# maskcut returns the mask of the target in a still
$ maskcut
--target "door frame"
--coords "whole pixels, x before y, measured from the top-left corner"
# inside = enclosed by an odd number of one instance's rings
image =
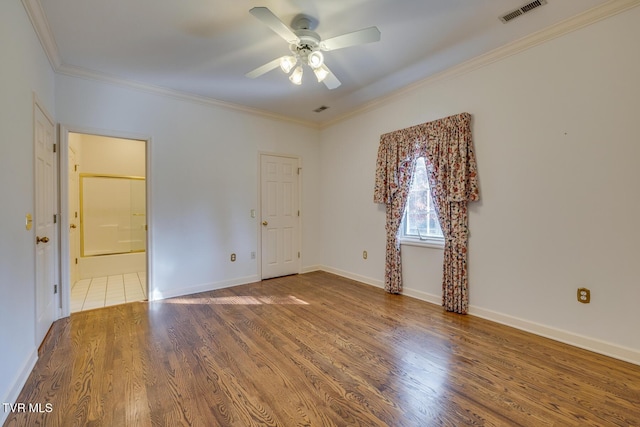
[[[151,152],[152,140],[151,136],[115,131],[89,128],[59,124],[60,151],[60,172],[59,176],[60,190],[60,200],[67,203],[61,203],[61,217],[60,226],[61,230],[68,230],[70,225],[68,208],[69,190],[69,171],[71,166],[68,161],[69,141],[69,133],[77,133],[116,138],[137,140],[145,142],[145,181],[147,226],[146,241],[146,252],[147,294],[149,302],[153,300],[153,282],[152,253],[153,249],[152,240],[152,217],[153,204],[151,202],[152,187]],[[70,316],[70,297],[71,293],[70,274],[70,245],[68,233],[60,233],[61,273],[61,287],[62,317]]]
[[[262,196],[263,192],[262,183],[262,156],[269,156],[289,158],[297,160],[298,168],[298,209],[300,212],[297,225],[298,229],[298,248],[301,254],[298,259],[297,274],[302,273],[302,259],[303,255],[302,248],[302,220],[304,213],[302,210],[302,159],[299,155],[265,151],[258,151],[257,162],[257,180],[258,184],[257,199],[257,219],[256,223],[258,239],[257,240],[257,264],[258,277],[263,281],[263,273],[262,269],[263,263],[262,242]]]
[[[68,173],[68,177],[75,176],[78,182],[76,184],[76,190],[72,193],[76,199],[77,208],[73,209],[70,207],[71,203],[70,197],[67,197],[64,201],[61,197],[60,204],[67,203],[68,209],[69,209],[68,213],[74,212],[79,212],[79,171],[77,171],[75,166],[79,160],[75,156],[79,153],[74,153],[74,163],[69,163],[70,167],[67,169]],[[70,240],[69,244],[71,249],[73,240],[75,240],[76,248],[76,252],[72,253],[69,251],[70,260],[77,256],[78,258],[80,255],[80,230],[78,226],[79,218],[75,222],[76,228],[75,226],[74,238]],[[66,265],[70,265],[70,272],[75,271],[75,275],[70,273],[70,278],[69,283],[73,283],[74,276],[77,280],[79,266],[75,263],[70,262]],[[74,151],[70,145],[67,150],[67,158],[69,162],[70,153]],[[74,223],[69,219],[70,224]],[[69,194],[73,191],[70,189]],[[68,182],[72,182],[70,178]],[[68,234],[72,234],[70,230]]]

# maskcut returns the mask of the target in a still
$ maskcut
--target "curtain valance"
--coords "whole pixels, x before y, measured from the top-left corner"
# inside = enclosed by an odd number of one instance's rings
[[[398,173],[416,158],[422,156],[427,157],[437,176],[436,192],[449,201],[474,201],[479,199],[476,160],[471,135],[471,114],[463,113],[384,134],[381,137],[378,153],[374,194],[374,203],[389,204],[398,187]]]

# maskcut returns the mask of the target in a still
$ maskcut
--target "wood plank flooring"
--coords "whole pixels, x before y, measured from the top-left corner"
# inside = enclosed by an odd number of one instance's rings
[[[5,426],[382,426],[640,426],[640,367],[539,337],[478,318],[447,313],[440,307],[407,297],[387,294],[382,290],[320,271],[152,303],[140,302],[73,314],[70,318],[57,321],[43,347],[42,354],[17,402],[49,404],[52,411],[11,413]]]

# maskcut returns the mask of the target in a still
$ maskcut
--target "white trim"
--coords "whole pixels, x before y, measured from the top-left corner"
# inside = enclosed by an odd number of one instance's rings
[[[323,265],[321,265],[320,270],[353,280],[373,286],[379,288],[384,288],[384,282],[376,279],[365,276],[360,275],[331,267]]]
[[[214,98],[204,96],[180,91],[126,79],[100,72],[79,67],[62,64],[55,69],[56,73],[84,79],[101,81],[101,82],[154,94],[162,95],[175,98],[179,100],[192,102],[209,106],[213,106],[282,121],[296,124],[315,129],[320,129],[320,124],[270,112],[234,103],[218,100]]]
[[[59,51],[45,13],[39,0],[22,0],[22,3],[36,33],[42,47],[51,65],[54,70],[58,69],[61,65],[61,61]]]
[[[298,169],[297,172],[298,180],[297,184],[298,188],[297,200],[298,222],[298,254],[299,252],[298,261],[298,275],[302,270],[302,266],[304,254],[303,247],[303,208],[302,210],[303,202],[303,161],[301,156],[297,156],[297,165]]]
[[[515,328],[524,331],[577,347],[638,365],[640,365],[640,351],[567,331],[497,312],[471,305],[469,308],[469,314],[478,317]]]
[[[427,302],[437,305],[442,306],[442,295],[436,295],[432,294],[422,291],[404,287],[403,290],[403,295],[418,299]]]
[[[640,0],[612,0],[590,9],[582,13],[502,46],[469,60],[399,89],[389,94],[370,101],[336,118],[321,123],[321,129],[327,128],[347,119],[375,109],[413,92],[424,86],[428,86],[463,75],[561,36],[623,12],[640,5]]]
[[[478,317],[563,343],[634,364],[640,365],[640,351],[571,332],[522,319],[472,305],[469,311],[469,315]],[[320,270],[377,287],[384,287],[381,281],[322,265]],[[441,306],[441,297],[421,291],[404,288],[403,295]]]
[[[60,216],[60,226],[61,230],[69,230],[70,225],[68,216],[69,184],[69,165],[68,152],[69,150],[68,137],[69,130],[63,125],[59,125],[59,150],[60,155],[59,178]],[[68,317],[70,314],[71,273],[70,268],[70,242],[68,237],[68,233],[60,233],[60,275],[61,279],[60,288],[61,310],[61,317]]]
[[[157,295],[149,294],[149,302],[157,301],[161,301],[165,299],[184,296],[198,293],[211,291],[236,286],[252,283],[260,282],[261,280],[257,274],[248,276],[232,279],[217,282],[207,283],[176,289],[167,293],[162,293],[162,295]]]
[[[68,157],[69,143],[68,139],[69,133],[74,133],[143,141],[145,142],[145,160],[146,208],[147,227],[145,256],[147,281],[147,295],[152,295],[153,290],[154,276],[152,263],[153,243],[152,239],[153,233],[153,207],[151,198],[152,188],[151,147],[152,137],[133,133],[81,127],[60,124],[59,146],[60,166],[59,176],[60,210],[60,226],[62,230],[69,230],[69,218],[68,205],[69,191],[68,184],[69,178],[68,174],[69,170]],[[69,254],[70,246],[68,233],[60,233],[60,280],[61,313],[61,317],[66,317],[70,315],[70,296],[71,292],[70,273],[70,261]]]
[[[465,74],[520,52],[640,5],[640,0],[611,0],[575,16],[517,40],[451,68],[404,87],[387,95],[376,98],[336,118],[317,123],[272,113],[257,109],[201,96],[132,81],[79,67],[62,64],[56,44],[39,0],[21,0],[43,48],[56,73],[106,82],[149,92],[167,95],[176,98],[229,109],[278,120],[290,122],[317,129],[323,129],[354,116],[376,108],[391,101],[414,91],[420,87],[433,84]]]
[[[437,240],[432,238],[428,238],[423,240],[409,237],[400,237],[400,245],[410,246],[431,248],[443,250],[444,248],[444,240]]]
[[[18,397],[33,370],[38,359],[38,353],[37,348],[34,348],[32,352],[15,379],[12,386],[7,395],[3,397],[2,403],[16,403]],[[0,425],[3,425],[10,413],[9,411],[4,411],[4,407],[0,412]]]
[[[322,271],[322,266],[318,265],[313,265],[311,266],[302,267],[301,270],[301,274],[309,273],[317,271]]]

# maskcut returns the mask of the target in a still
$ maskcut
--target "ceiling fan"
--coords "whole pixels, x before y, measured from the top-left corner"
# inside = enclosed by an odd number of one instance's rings
[[[380,41],[380,31],[374,26],[323,40],[314,30],[318,24],[317,20],[307,15],[299,14],[292,21],[291,28],[284,23],[266,7],[255,7],[250,10],[251,14],[265,24],[288,43],[291,54],[273,60],[247,73],[245,77],[256,78],[280,66],[283,71],[288,74],[291,72],[289,79],[295,84],[300,85],[302,81],[303,69],[302,65],[307,64],[313,71],[319,82],[323,82],[328,89],[335,89],[342,84],[325,64],[323,52],[340,49],[356,45]]]

